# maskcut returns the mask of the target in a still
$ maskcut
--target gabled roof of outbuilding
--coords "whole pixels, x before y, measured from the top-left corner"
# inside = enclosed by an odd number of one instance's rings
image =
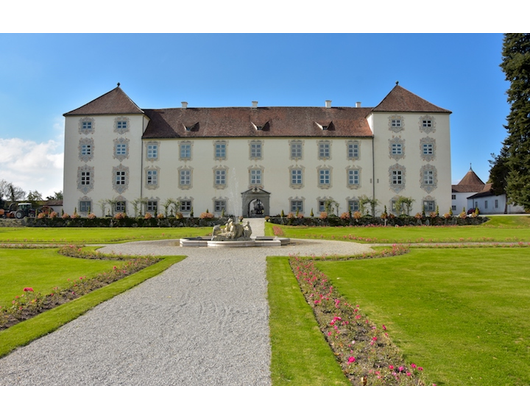
[[[451,111],[439,107],[427,101],[396,84],[396,85],[382,101],[377,106],[373,108],[373,112],[417,112],[440,113],[451,113]]]
[[[123,91],[119,86],[86,104],[76,109],[64,114],[64,116],[83,115],[103,115],[110,114],[108,115],[121,114],[144,114],[143,110],[138,107]]]
[[[476,174],[471,168],[457,185],[452,185],[452,192],[458,193],[471,192],[480,192],[484,189],[485,184]]]

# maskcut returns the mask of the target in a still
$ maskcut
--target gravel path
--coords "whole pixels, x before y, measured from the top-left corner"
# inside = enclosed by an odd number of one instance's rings
[[[290,246],[240,249],[180,248],[174,240],[131,243],[107,246],[102,251],[128,254],[187,255],[185,260],[171,267],[163,273],[100,305],[54,332],[31,343],[0,360],[0,385],[159,385],[238,385],[270,385],[270,350],[265,255],[296,255],[351,254],[369,250],[369,246],[351,243],[327,241],[297,241]],[[262,235],[263,225],[253,220],[253,235]]]

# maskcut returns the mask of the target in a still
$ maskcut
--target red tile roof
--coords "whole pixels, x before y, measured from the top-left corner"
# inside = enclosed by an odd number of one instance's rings
[[[64,114],[64,116],[81,115],[130,114],[143,114],[143,112],[124,92],[119,86],[114,89],[86,104],[74,110]]]
[[[441,113],[451,113],[451,111],[441,108],[425,100],[396,84],[396,85],[389,93],[373,110],[375,112],[418,112]]]
[[[376,108],[348,107],[242,107],[196,108],[140,109],[122,90],[119,85],[115,89],[76,109],[65,114],[63,116],[86,115],[145,114],[150,120],[143,136],[144,139],[167,138],[240,137],[369,137],[373,136],[366,117],[372,112],[384,111],[399,112],[450,112],[428,102],[397,85]]]
[[[240,107],[224,108],[187,108],[155,109],[145,109],[145,114],[151,119],[142,138],[174,138],[217,137],[314,137],[369,137],[373,135],[366,118],[371,108],[350,108],[336,107],[332,108],[318,107],[272,107],[244,108]],[[255,126],[262,126],[263,130],[258,130]],[[328,126],[326,131],[321,126]],[[188,132],[185,127],[191,128]]]
[[[480,192],[485,188],[485,184],[476,174],[471,168],[457,185],[452,185],[452,192],[460,193],[461,192]]]

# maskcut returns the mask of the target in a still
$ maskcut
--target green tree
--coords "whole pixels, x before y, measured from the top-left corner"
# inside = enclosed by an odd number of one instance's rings
[[[530,210],[530,34],[505,34],[502,53],[503,60],[500,66],[505,74],[507,80],[510,84],[507,94],[507,100],[510,104],[510,112],[507,118],[507,125],[508,137],[504,140],[501,155],[505,154],[508,171],[506,179],[506,192],[507,198],[510,202],[523,206],[526,210]]]
[[[507,156],[507,151],[505,147],[503,147],[500,152],[499,155],[491,154],[492,159],[489,160],[490,168],[489,178],[489,182],[492,185],[491,190],[493,194],[498,195],[506,194],[507,180],[509,172]],[[507,211],[507,202],[505,201],[504,213],[508,212]]]

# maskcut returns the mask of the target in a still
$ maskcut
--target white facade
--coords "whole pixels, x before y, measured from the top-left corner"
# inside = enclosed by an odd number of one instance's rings
[[[218,215],[223,211],[227,214],[249,216],[254,213],[257,198],[264,206],[263,216],[298,211],[307,216],[320,213],[326,200],[338,202],[338,213],[355,210],[361,197],[376,198],[379,203],[376,214],[381,214],[385,205],[390,212],[393,202],[402,196],[414,199],[412,214],[425,210],[447,212],[451,204],[449,111],[436,107],[397,85],[377,107],[357,109],[332,108],[328,102],[323,108],[251,108],[195,109],[141,110],[118,88],[65,115],[64,212],[86,215],[90,212],[103,217],[103,202],[110,199],[114,208],[107,207],[104,213],[122,211],[134,216],[133,202],[143,201],[139,212],[161,213],[165,202],[170,199],[180,202],[182,214],[189,215],[192,208],[196,217],[207,210]],[[405,96],[407,107],[396,108]],[[263,126],[256,122],[262,115],[266,120]]]

